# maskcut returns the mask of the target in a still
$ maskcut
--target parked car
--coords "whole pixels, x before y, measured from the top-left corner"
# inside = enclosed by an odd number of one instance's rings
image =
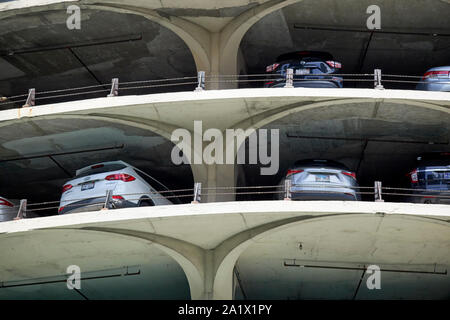
[[[145,206],[166,205],[173,203],[162,196],[150,183],[155,184],[159,182],[144,172],[122,161],[111,161],[96,164],[85,167],[76,171],[76,175],[74,179],[69,181],[63,186],[59,209],[59,214],[92,211],[98,210],[104,207],[107,191],[112,189],[112,208],[119,208]]]
[[[338,162],[330,160],[299,160],[292,167],[287,170],[286,177],[280,182],[280,188],[284,188],[285,180],[290,178],[291,182],[291,198],[294,200],[338,200],[361,201],[359,193],[358,185],[355,173],[350,170],[344,165]]]
[[[444,66],[440,67],[430,68],[424,75],[421,80],[421,82],[416,87],[417,90],[436,91],[443,91],[450,92],[450,66]]]
[[[0,197],[0,222],[13,220],[16,216],[17,216],[18,212],[19,201],[15,200],[9,200],[3,197]]]
[[[427,153],[417,157],[416,166],[408,175],[410,178],[411,184],[411,188],[414,189],[413,195],[410,200],[415,203],[450,203],[450,152],[436,152],[432,153]]]
[[[343,78],[338,76],[337,73],[342,67],[341,63],[335,61],[332,55],[326,52],[312,51],[302,51],[283,54],[278,57],[274,63],[266,67],[266,72],[272,75],[277,75],[280,77],[265,83],[265,87],[284,87],[286,80],[286,70],[290,68],[293,69],[293,83],[294,87],[323,88],[343,88]]]

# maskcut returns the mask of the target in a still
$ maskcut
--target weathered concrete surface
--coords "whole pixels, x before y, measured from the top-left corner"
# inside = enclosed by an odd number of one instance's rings
[[[447,299],[449,294],[450,280],[448,274],[450,245],[449,206],[390,203],[308,201],[267,201],[262,202],[236,202],[127,209],[94,212],[0,223],[0,250],[2,257],[0,264],[0,280],[7,285],[19,280],[28,284],[35,278],[64,275],[67,265],[81,265],[83,270],[89,272],[145,263],[150,267],[167,254],[177,262],[186,274],[190,287],[190,296],[194,299],[233,299],[232,276],[236,264],[240,273],[241,283],[248,298],[296,299],[309,296],[346,299],[375,297],[379,299],[400,298]],[[282,263],[294,260],[299,264],[323,265],[333,267],[325,276],[329,281],[317,290],[310,287],[311,282],[320,282],[325,274],[313,274],[313,278],[305,279],[300,276],[305,286],[300,288],[274,286],[275,277],[279,285],[288,282],[293,275]],[[380,265],[382,272],[382,290],[372,293],[361,287],[362,295],[353,296],[360,277],[340,273],[333,269],[345,266],[354,268],[370,264]],[[431,281],[427,291],[421,291],[422,280],[435,277],[439,282]],[[155,290],[151,283],[142,283],[136,291]],[[91,293],[91,298],[101,298],[104,292]],[[388,270],[396,272],[398,278],[392,278]]]
[[[446,64],[449,44],[447,19],[448,1],[432,0],[425,5],[422,0],[378,1],[326,0],[212,1],[57,1],[13,1],[0,4],[0,38],[1,48],[0,65],[4,71],[0,78],[0,92],[7,96],[25,93],[28,88],[36,87],[39,91],[110,82],[111,77],[119,77],[122,81],[190,76],[201,70],[211,74],[231,74],[262,73],[278,54],[293,50],[322,50],[331,52],[344,66],[343,73],[372,72],[374,68],[381,68],[383,72],[408,75],[422,75],[430,67]],[[373,34],[366,32],[367,6],[377,4],[382,10],[382,32],[402,32],[407,34]],[[82,30],[68,30],[65,23],[68,16],[66,9],[71,3],[81,7]],[[143,40],[117,44],[99,45],[101,41],[133,36],[135,32],[143,35]],[[237,87],[236,83],[208,83],[209,88]],[[413,88],[414,84],[387,83],[390,88]],[[52,44],[64,48],[71,47],[74,52],[64,49],[46,51]],[[358,32],[325,30],[329,28],[363,30]],[[349,87],[366,85],[360,82],[346,82]],[[241,86],[259,86],[260,83],[240,83]],[[19,53],[25,49],[38,50],[32,53]],[[297,29],[296,24],[310,29]],[[75,46],[88,43],[81,48]]]
[[[82,153],[56,157],[57,161],[71,173],[80,167],[104,160],[124,159],[156,176],[173,188],[192,188],[193,181],[202,182],[204,187],[234,187],[243,176],[249,185],[276,185],[287,167],[296,159],[326,157],[341,161],[357,171],[363,185],[372,186],[374,180],[390,182],[403,178],[416,156],[425,151],[447,150],[449,146],[449,120],[450,93],[395,90],[329,89],[298,89],[248,89],[174,93],[94,99],[1,111],[0,115],[1,157],[7,159],[126,145],[124,149],[101,152]],[[178,128],[187,128],[192,134],[195,120],[202,120],[203,132],[209,128],[226,129],[270,128],[280,130],[280,170],[276,176],[260,176],[259,166],[249,166],[244,174],[233,166],[203,164],[178,167],[171,163],[170,154],[174,144],[170,141],[172,132]],[[12,198],[32,198],[35,202],[59,200],[60,187],[70,177],[49,158],[6,162],[2,164],[1,177],[10,184],[3,184],[1,191],[3,195]],[[235,197],[215,196],[212,190],[203,201],[227,200]],[[369,142],[365,144],[366,139],[383,139],[390,142]],[[321,137],[336,137],[344,140],[320,140]],[[307,136],[311,139],[291,138],[287,135]],[[360,137],[360,141],[345,140]]]

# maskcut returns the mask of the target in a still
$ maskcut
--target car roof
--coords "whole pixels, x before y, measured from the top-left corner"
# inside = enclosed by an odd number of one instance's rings
[[[295,51],[297,52],[292,52],[283,54],[279,56],[276,58],[276,62],[279,62],[289,60],[299,59],[307,57],[312,57],[319,58],[323,60],[334,60],[334,58],[331,54],[327,52],[317,51]]]
[[[417,162],[433,160],[449,160],[450,162],[450,152],[446,151],[437,151],[433,152],[429,152],[421,154],[418,156],[417,156],[416,160]]]
[[[346,170],[350,169],[345,165],[339,162],[333,160],[323,159],[302,159],[304,160],[299,160],[294,163],[294,167],[300,167],[298,166],[305,167],[309,167],[307,166],[316,167],[321,167],[325,166],[330,167],[335,167]]]
[[[81,174],[83,172],[87,170],[91,169],[92,166],[101,165],[121,164],[128,167],[132,167],[131,165],[121,160],[117,160],[115,161],[111,161],[103,162],[92,164],[90,165],[77,170],[75,175],[77,176]]]
[[[450,66],[441,66],[439,67],[434,67],[427,70],[427,72],[432,71],[450,71]]]

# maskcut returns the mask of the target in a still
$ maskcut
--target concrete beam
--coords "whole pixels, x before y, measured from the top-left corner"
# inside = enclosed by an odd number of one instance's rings
[[[13,259],[1,259],[0,272],[4,281],[13,281],[8,272],[12,267],[25,278],[33,271],[33,277],[39,277],[39,269],[34,268],[32,261],[26,261],[27,250],[37,250],[28,245],[28,238],[40,230],[67,230],[52,235],[52,242],[55,249],[46,253],[47,264],[59,260],[58,242],[68,251],[72,246],[79,256],[83,256],[84,245],[83,236],[88,232],[94,233],[96,238],[101,239],[102,234],[108,235],[108,239],[115,237],[144,240],[155,245],[179,263],[186,275],[190,286],[192,299],[233,299],[233,270],[241,255],[251,250],[253,244],[260,243],[267,237],[281,236],[285,231],[312,227],[320,231],[322,225],[327,227],[321,231],[337,237],[332,243],[347,242],[349,228],[367,230],[353,235],[352,241],[346,249],[354,252],[354,256],[345,256],[326,246],[318,246],[313,252],[321,252],[321,259],[329,264],[356,263],[365,264],[374,263],[394,265],[413,270],[427,270],[437,265],[440,270],[450,267],[449,255],[442,254],[450,245],[448,239],[450,214],[446,205],[429,205],[402,203],[390,203],[326,201],[262,201],[258,202],[232,202],[123,209],[95,212],[30,219],[0,223],[0,250],[3,243],[9,245],[8,251],[21,252],[21,263],[17,265]],[[305,233],[301,241],[312,244],[315,240]],[[422,248],[419,244],[426,239],[427,253],[421,257]],[[71,233],[71,243],[57,239]],[[395,243],[383,241],[388,236],[397,238]],[[373,255],[375,243],[378,254]],[[78,233],[81,242],[74,240]],[[279,257],[283,257],[284,252],[278,252]],[[46,270],[40,270],[43,276]],[[408,253],[404,257],[401,252]],[[75,257],[73,263],[78,263]]]
[[[122,1],[115,3],[99,1],[94,3],[86,2],[75,2],[82,9],[92,9],[109,11],[127,14],[133,14],[142,16],[167,28],[172,31],[182,39],[191,51],[198,71],[205,71],[207,75],[235,75],[239,72],[238,68],[245,68],[245,66],[238,66],[238,57],[241,40],[250,27],[266,15],[301,0],[270,0],[262,2],[258,5],[233,18],[225,26],[222,18],[208,17],[208,22],[201,20],[191,21],[182,17],[167,14],[157,11],[158,7],[166,8],[162,3],[146,4],[135,4],[134,2]],[[64,1],[52,0],[41,1],[31,3],[17,3],[11,6],[0,7],[0,17],[6,17],[10,14],[30,11],[35,12],[56,9],[60,9]],[[207,85],[208,89],[231,88],[237,88],[237,82],[219,83],[213,77]],[[205,2],[205,7],[209,7]],[[190,8],[184,5],[182,7]],[[235,5],[239,4],[238,0]]]
[[[199,115],[201,114],[203,132],[211,128],[218,129],[223,133],[228,129],[258,129],[287,116],[307,111],[322,114],[327,107],[352,106],[363,109],[378,104],[380,108],[386,106],[392,116],[407,122],[409,115],[396,114],[396,106],[410,106],[412,110],[432,110],[441,115],[441,120],[450,116],[450,93],[396,90],[344,89],[308,89],[302,88],[280,89],[249,89],[174,93],[94,99],[0,111],[0,130],[8,130],[8,135],[19,124],[29,121],[51,120],[56,122],[60,119],[86,120],[90,119],[133,127],[151,131],[169,140],[173,131],[180,128],[188,130],[194,137],[194,121],[200,120]],[[216,194],[231,192],[230,189],[215,190],[219,187],[236,187],[236,166],[232,164],[227,165],[207,164],[203,161],[197,165],[191,161],[191,167],[195,182],[201,182],[204,188],[202,201],[222,201],[235,199],[234,195],[220,195]],[[193,155],[197,152],[191,143],[187,145],[183,142]],[[411,120],[415,122],[414,113],[411,113]],[[203,141],[203,151],[208,143]],[[237,148],[233,150],[235,158]],[[241,138],[241,144],[246,140]]]

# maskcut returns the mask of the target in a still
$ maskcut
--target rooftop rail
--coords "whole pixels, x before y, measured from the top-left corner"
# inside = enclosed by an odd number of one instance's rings
[[[192,90],[199,91],[206,90],[207,85],[220,84],[233,84],[247,88],[270,87],[274,83],[279,87],[293,88],[295,83],[306,81],[310,82],[319,81],[342,81],[344,86],[353,84],[353,87],[364,88],[384,89],[384,84],[401,84],[410,86],[428,82],[424,81],[423,76],[407,75],[383,74],[380,69],[375,69],[373,73],[352,73],[307,75],[309,78],[299,78],[293,73],[293,69],[288,69],[284,77],[278,74],[214,75],[208,75],[203,71],[198,72],[197,76],[119,82],[119,78],[115,78],[109,83],[54,90],[41,91],[31,88],[28,93],[0,97],[0,108],[10,108],[35,106],[48,101],[54,101],[63,100],[67,101],[105,96],[112,97],[125,94],[147,93],[156,89],[167,92],[175,88],[182,88],[179,90]],[[440,84],[450,84],[450,81],[439,81]]]
[[[324,195],[324,200],[326,200],[326,196],[346,193],[354,197],[354,200],[359,200],[357,196],[365,195],[373,196],[372,201],[379,202],[384,202],[384,196],[391,196],[399,197],[405,202],[438,203],[442,200],[450,203],[450,190],[435,190],[415,188],[383,187],[381,181],[375,181],[373,186],[346,186],[329,184],[329,185],[304,184],[298,185],[292,184],[291,179],[286,179],[284,184],[276,185],[248,186],[226,187],[204,187],[198,182],[191,188],[158,191],[157,193],[129,193],[125,194],[121,193],[120,196],[125,197],[127,201],[132,201],[164,199],[172,200],[173,205],[182,203],[181,198],[191,199],[191,203],[195,204],[202,203],[202,196],[213,195],[254,195],[270,195],[274,201],[281,201],[301,199],[301,193],[314,193],[320,195]],[[37,213],[49,210],[55,210],[55,215],[57,209],[62,207],[66,208],[76,207],[80,207],[79,201],[93,200],[88,204],[83,205],[83,211],[90,211],[85,209],[93,206],[93,211],[113,209],[120,207],[119,201],[113,198],[112,194],[112,190],[107,190],[105,196],[99,197],[88,197],[63,201],[59,200],[33,203],[28,203],[27,199],[22,199],[19,205],[12,207],[17,210],[17,215],[14,220],[27,218],[27,213]]]

